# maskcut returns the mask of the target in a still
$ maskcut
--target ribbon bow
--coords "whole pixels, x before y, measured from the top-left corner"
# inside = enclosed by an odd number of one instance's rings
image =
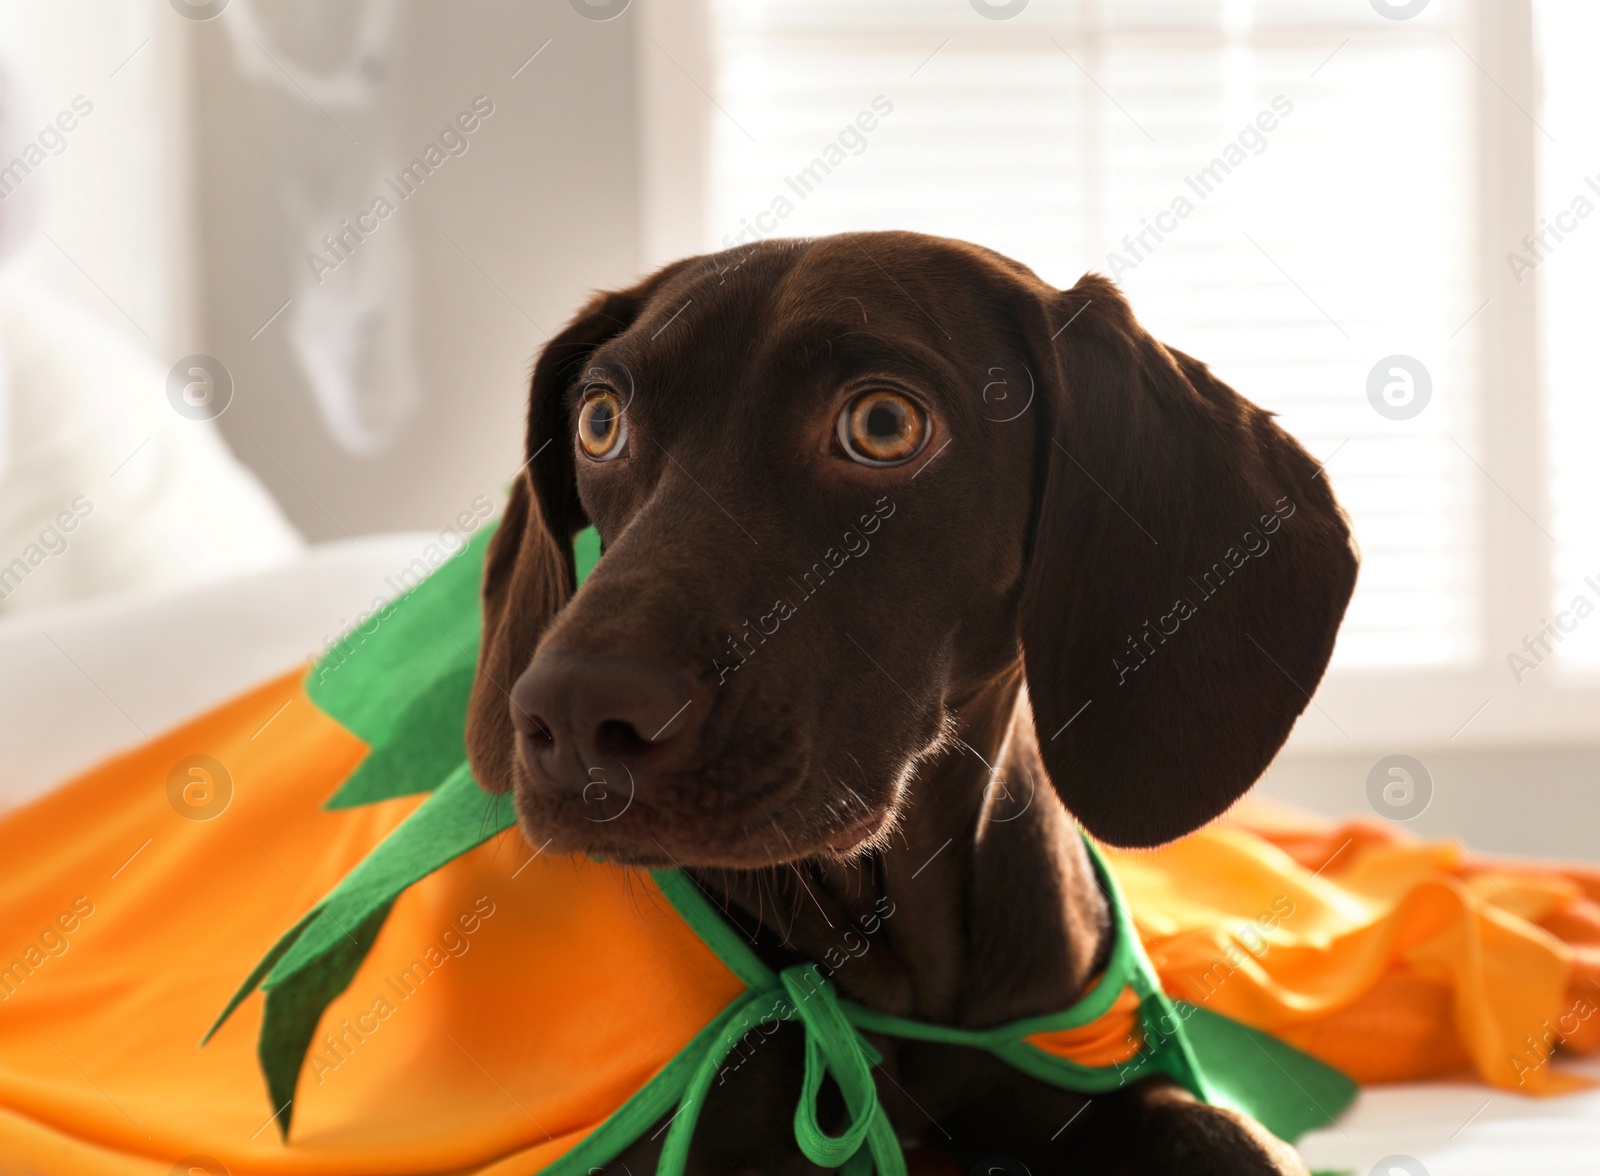
[[[805,1060],[801,1093],[794,1115],[794,1134],[800,1150],[814,1163],[826,1169],[841,1169],[848,1176],[906,1176],[907,1168],[897,1139],[880,1102],[870,1070],[883,1058],[847,1018],[829,981],[822,977],[813,963],[794,965],[777,974],[772,985],[751,988],[718,1018],[716,1034],[701,1045],[689,1083],[678,1103],[657,1168],[657,1176],[682,1176],[699,1114],[717,1076],[738,1044],[768,1022],[799,1021],[805,1030]],[[825,1077],[832,1077],[845,1097],[848,1119],[841,1134],[828,1134],[818,1119],[817,1100]]]

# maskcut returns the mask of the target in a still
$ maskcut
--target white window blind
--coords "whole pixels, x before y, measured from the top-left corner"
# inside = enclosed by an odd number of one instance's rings
[[[1363,573],[1334,662],[1345,667],[1454,666],[1483,656],[1479,441],[1469,321],[1483,298],[1475,293],[1471,70],[1445,3],[1405,23],[1377,19],[1367,4],[1346,0],[1033,2],[1015,19],[995,22],[952,0],[711,0],[712,85],[711,238],[720,246],[757,237],[899,227],[973,240],[1024,261],[1054,285],[1069,286],[1086,270],[1113,272],[1156,337],[1203,358],[1242,393],[1270,409],[1327,467],[1364,549]],[[1420,361],[1432,385],[1427,407],[1409,419],[1388,419],[1368,403],[1368,372],[1397,353]],[[1592,544],[1571,566],[1600,572],[1600,545]]]
[[[1526,285],[1536,285],[1540,294],[1552,515],[1550,530],[1556,542],[1552,574],[1554,588],[1547,621],[1558,629],[1544,637],[1559,657],[1573,667],[1600,668],[1600,526],[1600,466],[1594,449],[1600,434],[1600,370],[1593,353],[1600,316],[1600,121],[1595,114],[1594,46],[1600,43],[1600,7],[1591,0],[1540,0],[1535,6],[1536,49],[1544,75],[1543,135],[1537,140],[1541,152],[1538,203],[1543,240],[1507,243],[1511,250],[1537,267],[1520,271]]]

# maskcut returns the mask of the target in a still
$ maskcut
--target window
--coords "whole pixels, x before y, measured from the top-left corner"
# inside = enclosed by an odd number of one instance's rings
[[[1333,744],[1393,737],[1473,740],[1592,732],[1595,694],[1571,669],[1600,665],[1600,614],[1559,643],[1559,666],[1518,677],[1510,656],[1581,591],[1600,604],[1600,526],[1600,466],[1588,453],[1600,414],[1584,328],[1596,320],[1600,217],[1571,234],[1518,284],[1504,255],[1517,237],[1568,206],[1600,168],[1595,119],[1584,120],[1585,52],[1600,31],[1600,10],[1582,0],[1512,0],[1435,0],[1415,19],[1383,19],[1380,0],[1034,0],[1014,19],[986,20],[969,4],[927,0],[708,0],[707,248],[760,237],[899,227],[970,239],[1021,259],[1059,287],[1091,269],[1113,274],[1156,337],[1201,357],[1242,393],[1272,410],[1328,468],[1362,545],[1364,568],[1328,681],[1296,739]],[[1549,97],[1573,120],[1548,142],[1541,126],[1534,62],[1542,60]],[[1542,419],[1532,370],[1541,347],[1547,379]]]
[[[713,123],[713,233],[721,244],[749,238],[767,225],[787,235],[897,226],[973,240],[1030,263],[1047,281],[1066,287],[1088,268],[1112,273],[1155,335],[1206,360],[1230,383],[1273,411],[1334,473],[1363,545],[1365,568],[1336,656],[1341,665],[1463,664],[1479,654],[1480,591],[1473,519],[1477,474],[1455,446],[1475,451],[1469,337],[1455,331],[1471,313],[1467,62],[1449,42],[1446,20],[1375,28],[1348,4],[1181,4],[1150,2],[1052,6],[1029,21],[984,22],[969,7],[932,0],[831,0],[770,4],[720,0],[713,8],[718,100],[729,116]],[[1413,355],[1429,373],[1431,409],[1403,422],[1380,417],[1364,395],[1368,370],[1390,354]],[[889,114],[830,153],[841,131],[878,96]],[[796,206],[785,217],[771,210],[778,197]]]
[[[1600,668],[1600,466],[1594,449],[1600,434],[1600,375],[1592,352],[1596,325],[1600,323],[1600,120],[1594,117],[1593,47],[1600,42],[1600,6],[1580,0],[1543,0],[1535,8],[1536,46],[1542,68],[1545,97],[1538,190],[1539,228],[1549,234],[1541,241],[1511,243],[1518,273],[1540,296],[1550,462],[1551,530],[1556,548],[1549,618],[1562,638],[1554,646],[1558,657],[1570,667]]]

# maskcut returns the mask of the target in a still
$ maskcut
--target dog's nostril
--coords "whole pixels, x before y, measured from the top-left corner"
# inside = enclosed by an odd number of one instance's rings
[[[514,703],[512,707],[513,724],[526,752],[531,752],[547,750],[554,746],[554,738],[549,725],[543,717],[533,713]]]
[[[642,736],[632,724],[619,720],[604,720],[597,726],[594,737],[594,748],[604,755],[622,758],[641,754],[653,746],[650,740]]]

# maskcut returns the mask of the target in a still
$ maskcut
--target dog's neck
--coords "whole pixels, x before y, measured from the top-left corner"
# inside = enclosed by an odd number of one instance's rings
[[[955,706],[957,738],[920,767],[888,847],[851,862],[816,861],[756,871],[705,872],[700,879],[775,966],[807,958],[817,962],[843,994],[880,1010],[937,1023],[982,1027],[1065,1008],[1077,999],[1100,964],[1108,942],[1109,910],[1076,826],[1061,805],[1039,759],[1019,668]]]

